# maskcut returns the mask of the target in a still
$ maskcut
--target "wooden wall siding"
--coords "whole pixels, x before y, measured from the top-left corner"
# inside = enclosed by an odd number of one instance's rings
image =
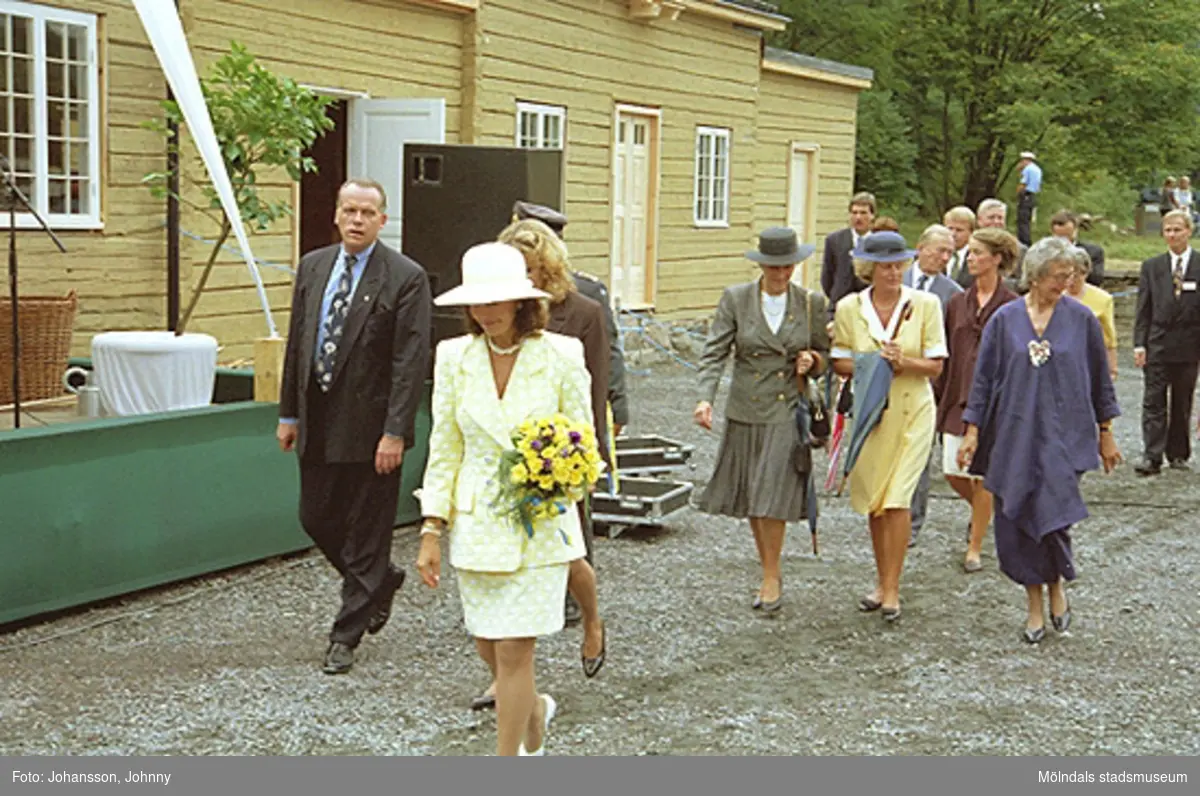
[[[793,141],[820,144],[820,161],[816,221],[817,240],[808,240],[819,246],[809,265],[810,286],[819,287],[819,277],[824,238],[830,232],[846,225],[847,203],[852,193],[858,92],[853,89],[764,71],[761,79],[755,190],[755,226],[762,227],[786,223],[790,147]]]
[[[446,141],[454,144],[461,140],[463,101],[463,42],[468,16],[408,2],[345,0],[184,0],[186,29],[201,74],[211,62],[226,52],[232,39],[244,44],[262,63],[278,73],[315,86],[367,93],[376,98],[444,98],[446,102]],[[254,339],[265,335],[267,329],[253,281],[240,256],[226,253],[215,268],[189,329],[213,334],[222,343],[221,360],[226,362],[250,356]],[[294,267],[295,220],[289,217],[267,232],[251,235],[252,248],[259,259]],[[266,267],[260,270],[279,331],[286,333],[292,280],[290,274]],[[184,238],[184,281],[198,279],[211,247]],[[218,229],[202,214],[185,212],[181,225],[190,232],[213,239]],[[293,184],[281,173],[264,181],[268,196],[292,200]]]
[[[165,81],[132,4],[121,0],[73,0],[41,4],[98,15],[101,134],[107,145],[101,151],[101,198],[104,229],[99,231],[63,231],[58,233],[69,253],[61,255],[39,229],[18,231],[20,263],[20,289],[23,295],[64,295],[74,288],[80,300],[73,341],[73,354],[87,354],[93,334],[110,329],[161,328],[165,307],[165,236],[163,207],[140,183],[142,173],[163,167],[162,142],[138,126],[165,93]]]
[[[612,126],[616,103],[662,108],[663,117],[656,311],[667,315],[714,306],[722,286],[746,277],[744,253],[754,222],[756,100],[759,76],[759,38],[725,24],[685,14],[678,20],[647,24],[629,20],[625,0],[488,0],[478,12],[479,81],[477,91],[479,126],[474,143],[512,146],[517,100],[567,107],[567,212],[571,220],[566,235],[575,266],[606,278],[609,274],[610,244]],[[730,216],[729,229],[696,229],[692,209],[695,130],[700,125],[732,128]]]

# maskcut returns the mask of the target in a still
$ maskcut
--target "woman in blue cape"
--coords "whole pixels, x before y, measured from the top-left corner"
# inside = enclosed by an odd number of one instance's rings
[[[1090,309],[1063,293],[1075,267],[1070,243],[1047,237],[1030,248],[1024,261],[1030,290],[1023,300],[1009,302],[996,312],[984,330],[968,404],[962,417],[968,426],[959,454],[959,465],[984,478],[985,488],[995,496],[995,540],[1001,571],[1027,590],[1028,614],[1022,638],[1034,645],[1045,637],[1043,585],[1049,593],[1051,619],[1056,631],[1065,632],[1072,619],[1062,582],[1076,578],[1069,528],[1089,516],[1080,491],[1080,477],[1102,465],[1108,473],[1122,460],[1111,430],[1111,421],[1120,413],[1110,375],[1102,330]]]

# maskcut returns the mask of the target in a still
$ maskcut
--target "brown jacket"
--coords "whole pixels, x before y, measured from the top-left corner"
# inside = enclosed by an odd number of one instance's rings
[[[608,398],[610,367],[610,349],[603,306],[599,303],[572,290],[561,303],[551,304],[547,331],[553,332],[578,339],[583,343],[585,364],[591,379],[591,399],[594,427],[597,438],[600,455],[606,462],[610,461],[609,455],[606,406]]]
[[[935,385],[935,393],[938,403],[936,428],[938,432],[960,436],[966,433],[966,425],[961,418],[970,394],[976,362],[984,328],[993,315],[1001,306],[1020,297],[1001,281],[986,306],[979,308],[977,284],[973,283],[964,291],[953,296],[946,306],[945,321],[946,339],[949,356]]]

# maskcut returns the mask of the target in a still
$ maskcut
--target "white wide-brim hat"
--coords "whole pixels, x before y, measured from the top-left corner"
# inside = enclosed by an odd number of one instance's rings
[[[438,306],[467,306],[525,299],[537,299],[550,298],[550,294],[536,288],[527,275],[525,258],[519,250],[508,244],[496,242],[475,245],[465,253],[462,260],[462,284],[438,296],[433,303]]]

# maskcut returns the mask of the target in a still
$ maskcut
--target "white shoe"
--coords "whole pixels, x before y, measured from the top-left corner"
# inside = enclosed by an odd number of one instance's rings
[[[546,734],[547,736],[549,726],[556,713],[557,707],[556,701],[548,694],[543,694],[539,697],[544,703],[543,737],[541,747],[532,752],[527,751],[523,743],[519,745],[518,756],[545,756]]]

